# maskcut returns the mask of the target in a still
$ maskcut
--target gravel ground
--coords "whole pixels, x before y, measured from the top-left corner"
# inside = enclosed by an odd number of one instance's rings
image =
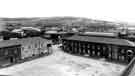
[[[16,65],[10,67],[4,68],[0,70],[0,75],[4,75],[21,76],[119,76],[120,73],[124,70],[126,66],[115,64],[107,62],[105,62],[101,60],[97,60],[85,58],[71,55],[64,53],[57,48],[57,46],[53,46],[53,54],[52,54],[48,56],[37,59],[31,61]]]

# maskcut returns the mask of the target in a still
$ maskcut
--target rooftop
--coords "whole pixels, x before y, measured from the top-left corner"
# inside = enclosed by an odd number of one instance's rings
[[[118,37],[117,33],[112,33],[100,32],[83,32],[85,33],[80,33],[80,35],[91,36],[106,37]]]
[[[67,40],[72,40],[83,41],[90,42],[99,43],[110,44],[115,45],[126,46],[135,47],[135,44],[132,42],[128,40],[124,39],[108,38],[104,37],[96,37],[86,36],[74,35],[74,36],[66,38],[63,38]]]
[[[20,45],[26,43],[27,44],[29,42],[33,42],[39,40],[45,41],[47,39],[44,39],[40,37],[30,37],[28,38],[16,39],[10,40],[6,40],[0,41],[0,48],[5,47],[13,46],[18,45]]]

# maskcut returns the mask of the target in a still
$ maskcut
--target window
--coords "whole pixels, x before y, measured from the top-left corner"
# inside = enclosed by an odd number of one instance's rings
[[[41,47],[45,46],[44,45],[44,43],[41,43]]]
[[[4,53],[4,56],[6,56],[10,53],[8,53],[10,50],[11,49],[6,48],[8,49],[3,49]],[[13,50],[11,50],[11,51],[12,51]]]
[[[89,44],[87,46],[89,50],[91,47],[91,45]]]
[[[37,46],[39,45],[35,44],[35,48],[39,47]]]
[[[51,44],[47,44],[47,47],[51,47]]]
[[[15,54],[19,53],[17,51],[19,50],[15,49],[14,51],[14,55]]]
[[[20,48],[23,50],[24,50],[24,47]]]
[[[125,51],[124,49],[121,49],[120,52],[122,55],[126,52]]]
[[[31,49],[31,46],[29,44],[28,49]]]
[[[0,56],[4,55],[3,54],[3,51],[0,47]]]
[[[100,50],[100,45],[97,45],[97,49]]]
[[[107,49],[105,48],[107,47],[103,46],[103,51]]]
[[[92,49],[95,49],[95,47],[96,46],[92,45]]]

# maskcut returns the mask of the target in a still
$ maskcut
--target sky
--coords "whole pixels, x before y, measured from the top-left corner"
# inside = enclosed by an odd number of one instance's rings
[[[20,17],[45,17],[62,16],[67,16],[80,17],[84,17],[89,18],[102,20],[113,21],[129,23],[135,23],[135,0],[0,0],[0,17],[7,17],[11,18]]]

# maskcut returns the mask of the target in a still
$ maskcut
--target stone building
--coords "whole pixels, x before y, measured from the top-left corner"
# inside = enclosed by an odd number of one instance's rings
[[[0,41],[0,65],[12,63],[14,63],[21,59],[21,44],[16,42],[13,40],[6,40],[4,41]]]
[[[21,55],[22,59],[29,57],[30,57],[42,54],[46,53],[50,53],[48,52],[52,50],[50,49],[48,49],[47,45],[50,44],[51,44],[51,40],[44,39],[40,37],[28,37],[30,38],[26,38],[18,39],[18,41],[21,45]]]
[[[0,41],[0,64],[5,64],[5,62],[8,63],[12,63],[16,62],[15,63],[19,61],[20,60],[21,60],[31,57],[43,55],[51,53],[52,49],[51,51],[51,46],[48,47],[48,45],[51,45],[51,40],[40,38],[42,37],[28,37],[30,38],[25,38],[10,40],[6,40]]]
[[[74,35],[74,36],[66,38],[63,38],[62,41],[63,45],[63,49],[64,51],[69,53],[76,54],[84,56],[94,57],[99,58],[104,58],[111,61],[118,61],[124,63],[122,62],[127,63],[129,63],[131,60],[135,55],[135,44],[132,42],[128,40],[124,39],[112,38],[102,37],[86,36],[78,35]]]
[[[66,32],[61,32],[51,31],[47,31],[46,33],[45,31],[44,38],[51,39],[54,44],[59,43],[61,43],[61,39],[66,37],[70,37],[70,36],[74,35],[74,33]]]

